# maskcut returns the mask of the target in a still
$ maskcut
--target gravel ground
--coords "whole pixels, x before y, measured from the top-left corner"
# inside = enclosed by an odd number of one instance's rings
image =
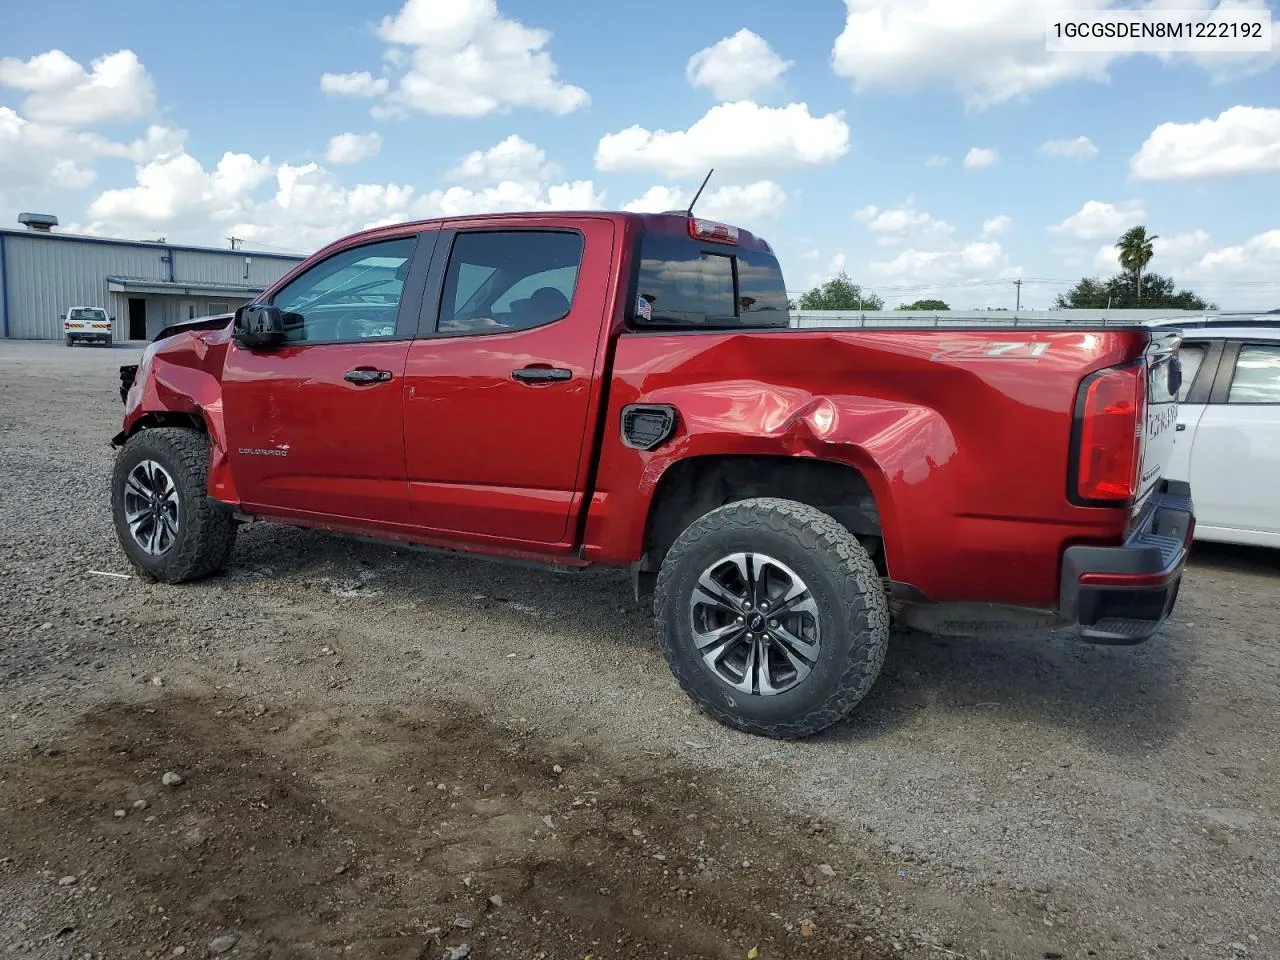
[[[772,957],[1211,958],[1280,956],[1277,741],[1280,737],[1280,554],[1197,546],[1173,621],[1147,645],[1110,650],[1047,634],[947,642],[917,634],[897,635],[879,683],[846,725],[799,744],[740,736],[700,716],[676,687],[657,648],[651,616],[631,602],[626,576],[612,571],[554,574],[360,544],[265,524],[244,529],[227,575],[180,589],[91,573],[130,573],[111,530],[106,483],[121,412],[115,369],[140,351],[0,341],[0,703],[7,723],[0,744],[0,950],[41,957],[206,955],[217,937],[238,957],[445,957],[466,943],[474,957],[749,956]],[[163,772],[180,772],[184,784],[164,787]]]

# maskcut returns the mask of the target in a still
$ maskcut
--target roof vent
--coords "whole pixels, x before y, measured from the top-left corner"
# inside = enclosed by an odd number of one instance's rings
[[[17,220],[29,230],[39,232],[48,233],[59,223],[58,218],[54,215],[31,213],[22,213]]]

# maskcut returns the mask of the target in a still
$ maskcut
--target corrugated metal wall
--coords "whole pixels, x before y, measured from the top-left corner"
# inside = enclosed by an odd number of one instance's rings
[[[246,254],[240,251],[206,251],[174,249],[158,244],[95,243],[55,236],[0,233],[4,248],[3,261],[5,293],[0,312],[7,306],[7,327],[10,338],[35,339],[60,339],[62,335],[61,317],[69,307],[77,305],[102,306],[116,318],[116,338],[125,339],[128,328],[128,294],[108,293],[106,277],[115,276],[166,282],[171,281],[265,287],[295,265],[295,260],[250,255],[246,273]],[[180,308],[176,297],[148,295],[148,336],[158,331],[162,319],[168,323],[179,318]],[[200,293],[193,298],[201,301],[229,299],[212,292]],[[172,268],[163,258],[172,253]]]

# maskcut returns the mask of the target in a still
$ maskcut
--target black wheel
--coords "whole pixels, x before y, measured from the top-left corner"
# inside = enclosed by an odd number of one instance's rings
[[[203,578],[225,569],[233,548],[237,526],[231,515],[214,504],[207,496],[206,481],[209,459],[208,437],[194,430],[176,428],[144,429],[129,439],[117,457],[112,476],[112,511],[118,538],[131,563],[144,574],[165,583],[179,583]]]
[[[65,340],[65,346],[69,347],[73,346],[73,337],[70,335],[66,335]]]
[[[753,734],[780,739],[808,737],[841,720],[864,698],[882,668],[889,636],[889,606],[878,571],[864,547],[843,525],[814,507],[783,499],[760,498],[730,503],[703,516],[682,533],[666,555],[655,585],[655,606],[664,654],[680,686],[704,711],[721,722]]]
[[[113,342],[112,338],[109,334],[104,340],[104,346],[110,348]]]

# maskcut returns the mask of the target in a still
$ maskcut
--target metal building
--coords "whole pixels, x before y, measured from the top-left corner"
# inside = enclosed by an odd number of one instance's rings
[[[20,219],[26,230],[0,229],[0,337],[30,339],[62,339],[62,317],[71,306],[102,306],[113,319],[114,340],[149,340],[171,322],[231,311],[263,290],[304,258],[283,254],[92,237],[53,232],[57,218],[26,214]]]

